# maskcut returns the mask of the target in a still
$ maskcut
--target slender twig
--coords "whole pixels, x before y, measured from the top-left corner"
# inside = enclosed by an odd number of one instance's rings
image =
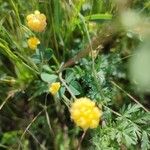
[[[25,129],[22,135],[21,136],[20,140],[22,140],[24,136],[29,129],[30,127],[33,123],[34,121],[35,123],[35,121],[41,114],[44,110],[44,109],[38,113],[32,120]],[[19,142],[18,150],[20,150],[20,144]]]
[[[148,112],[150,111],[146,108],[137,100],[127,92],[124,90],[117,84],[113,81],[111,81],[111,83],[123,92],[131,99],[140,106],[142,107],[140,108],[142,108],[147,112]]]
[[[51,125],[49,116],[47,111],[47,107],[45,110],[45,113],[47,122],[50,132],[54,138],[54,132]]]
[[[50,132],[54,138],[54,131],[52,130],[52,126],[51,125],[49,116],[47,110],[48,109],[47,104],[47,97],[49,93],[47,93],[45,97],[45,105],[41,107],[44,109],[45,113],[48,126],[50,130]]]
[[[10,91],[8,94],[8,95],[5,99],[0,106],[0,111],[6,103],[9,99],[9,98],[13,97],[16,92],[21,91],[19,90],[13,90],[15,91]]]
[[[0,148],[1,147],[5,149],[9,149],[7,148],[9,147],[2,144],[0,144]]]
[[[80,150],[81,148],[81,144],[84,138],[87,131],[88,130],[84,130],[84,131],[79,142],[77,150]]]
[[[66,83],[62,77],[62,72],[59,73],[59,78],[62,83],[66,88],[74,100],[76,99],[75,95],[74,95]]]
[[[113,113],[120,117],[123,116],[121,114],[106,106],[102,104],[103,107],[108,109]]]
[[[40,143],[33,133],[29,130],[26,131],[32,136],[32,137],[36,142],[37,143],[39,144],[41,149],[44,150],[46,150],[45,146]]]
[[[21,136],[20,140],[21,139],[22,140],[27,131],[33,123],[34,121],[35,123],[35,121],[41,114],[44,110],[44,109],[38,113],[32,120],[28,125]]]
[[[12,96],[8,95],[5,100],[4,100],[0,106],[0,110],[1,110],[8,100],[8,99]]]
[[[62,97],[64,101],[63,101],[68,108],[69,109],[71,104],[70,100],[64,95],[62,95]]]

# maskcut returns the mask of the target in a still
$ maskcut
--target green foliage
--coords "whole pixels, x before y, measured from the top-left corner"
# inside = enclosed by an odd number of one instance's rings
[[[56,75],[52,74],[45,73],[41,73],[41,78],[42,80],[51,84],[51,83],[55,82],[58,77]]]
[[[138,150],[150,150],[150,132],[149,93],[144,90],[139,90],[139,82],[135,81],[136,73],[135,78],[130,76],[128,70],[129,67],[128,58],[135,58],[136,52],[131,53],[142,45],[149,51],[149,44],[145,44],[150,38],[149,22],[150,4],[149,0],[135,0],[131,1],[111,0],[70,0],[66,1],[52,0],[31,0],[27,2],[23,0],[0,0],[0,96],[0,149],[9,149],[14,150],[18,149],[28,150],[30,149],[71,150],[77,149],[77,146],[81,146],[81,149],[102,150]],[[103,112],[100,124],[97,129],[88,130],[81,144],[80,144],[82,133],[81,129],[75,126],[70,118],[70,105],[73,100],[81,97],[88,97],[97,103],[96,104]],[[26,21],[26,16],[34,12],[37,9],[46,16],[47,25],[45,31],[41,33],[32,32],[27,26]],[[36,50],[31,50],[28,46],[27,39],[35,36],[41,41]],[[49,86],[55,82],[60,82],[61,86],[56,95],[49,94]],[[139,55],[138,60],[141,59],[144,63],[144,59]],[[144,74],[141,70],[137,67],[139,73]],[[144,77],[147,86],[149,87],[148,81]],[[128,13],[127,6],[131,9]],[[149,73],[145,75],[149,78]]]
[[[22,132],[23,131],[12,131],[8,132],[5,132],[3,135],[2,140],[1,138],[1,143],[0,148],[2,144],[3,145],[8,145],[9,149],[13,149],[12,150],[16,148],[17,147],[16,143],[17,145],[20,136]],[[23,146],[21,147],[25,150],[28,150],[29,144],[28,140],[24,139],[22,142]]]
[[[124,107],[119,111],[121,111],[120,116],[118,116],[113,122],[113,120],[107,124],[107,120],[103,120],[106,122],[106,125],[97,132],[96,133],[96,137],[93,137],[93,142],[97,150],[98,149],[104,149],[108,148],[112,146],[112,148],[114,143],[116,148],[117,146],[118,148],[117,149],[121,148],[123,146],[127,147],[127,149],[133,149],[133,146],[138,149],[138,146],[135,145],[139,145],[139,139],[141,144],[141,146],[140,146],[142,150],[148,150],[149,148],[149,133],[150,135],[149,127],[145,127],[148,126],[149,126],[149,120],[150,114],[149,112],[147,113],[140,110],[140,106],[136,105],[133,105],[129,104],[127,108],[125,107]],[[100,143],[96,140],[99,139],[100,139]],[[107,143],[106,141],[107,138]]]
[[[108,20],[112,19],[112,15],[110,14],[92,14],[94,15],[86,16],[85,20],[86,19],[90,21],[94,21],[93,20],[95,21]]]

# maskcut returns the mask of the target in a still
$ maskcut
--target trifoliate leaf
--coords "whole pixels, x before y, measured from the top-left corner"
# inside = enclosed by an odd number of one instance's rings
[[[58,76],[54,74],[42,73],[41,74],[41,79],[44,81],[49,83],[50,84],[56,81],[58,77]]]

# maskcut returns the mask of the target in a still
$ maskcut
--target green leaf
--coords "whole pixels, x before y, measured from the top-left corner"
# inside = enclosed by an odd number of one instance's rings
[[[28,99],[31,100],[36,97],[42,95],[44,93],[48,92],[48,84],[47,84],[44,82],[40,82],[36,85],[36,89],[32,96]]]
[[[119,144],[122,143],[126,144],[127,147],[130,147],[132,145],[136,145],[138,141],[138,136],[140,136],[140,130],[137,125],[132,123],[125,119],[123,120],[119,120],[115,126],[114,125],[115,130],[113,131],[117,132],[113,135],[117,134],[116,135],[115,137],[116,139]]]
[[[142,111],[144,112],[138,112],[136,115],[134,120],[132,121],[138,124],[147,124],[147,123],[149,120],[150,116],[150,112],[146,112]]]
[[[85,19],[90,21],[95,20],[111,20],[112,19],[112,15],[110,14],[94,14],[92,15],[84,17],[87,18]]]
[[[146,131],[143,131],[142,134],[142,138],[141,143],[142,141],[141,146],[141,150],[146,150],[150,149],[150,143],[148,135]]]
[[[76,88],[76,95],[78,95],[82,93],[83,93],[81,85],[76,81],[72,81],[70,84],[75,90]]]
[[[68,84],[73,80],[75,80],[75,76],[73,72],[67,72],[66,77],[66,79],[65,79]]]
[[[135,138],[128,134],[124,133],[123,133],[123,136],[125,140],[125,142],[128,147],[132,145],[132,144],[135,145],[136,143],[137,142],[133,139]]]
[[[60,96],[62,97],[64,94],[66,89],[64,88],[66,87],[61,87],[59,91],[60,91]]]
[[[80,88],[81,90],[79,83],[75,81],[72,81],[69,85],[69,87],[75,96],[76,95],[80,95]]]
[[[41,56],[37,54],[33,54],[31,57],[31,58],[35,64],[37,64],[41,63]]]
[[[44,60],[49,61],[51,58],[53,54],[53,50],[49,48],[46,48],[44,54]]]
[[[17,142],[17,140],[21,134],[23,132],[20,130],[16,131],[18,130],[14,131],[12,131],[6,132],[4,133],[1,140],[1,144],[13,144]]]
[[[56,81],[58,77],[58,76],[54,74],[42,73],[41,74],[41,79],[46,82],[50,84]]]
[[[79,95],[81,93],[71,85],[69,87],[74,95]]]
[[[135,113],[139,111],[140,110],[140,106],[136,104],[134,105],[129,104],[126,110],[124,106],[121,112],[121,113],[124,117],[129,118],[131,117],[132,113]]]
[[[50,73],[54,72],[53,71],[48,65],[43,65],[42,67],[43,71]]]

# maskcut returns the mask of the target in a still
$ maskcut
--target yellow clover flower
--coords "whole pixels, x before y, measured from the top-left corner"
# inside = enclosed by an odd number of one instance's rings
[[[32,38],[29,38],[27,42],[30,49],[36,50],[34,49],[36,49],[38,44],[40,44],[40,40],[39,39],[35,37],[30,37]]]
[[[55,82],[51,84],[49,88],[49,92],[53,95],[57,95],[56,94],[60,88],[60,82]]]
[[[42,15],[37,9],[34,13],[35,14],[30,14],[26,17],[27,21],[27,26],[32,30],[36,32],[40,32],[44,31],[45,28],[47,24],[46,21],[46,17],[43,13]]]
[[[99,124],[100,119],[102,115],[102,111],[94,104],[96,103],[92,101],[88,98],[84,97],[85,98],[81,98],[74,100],[76,101],[72,103],[70,110],[71,115],[71,119],[75,122],[76,125],[81,127],[83,130],[87,130],[89,128],[96,128]]]

